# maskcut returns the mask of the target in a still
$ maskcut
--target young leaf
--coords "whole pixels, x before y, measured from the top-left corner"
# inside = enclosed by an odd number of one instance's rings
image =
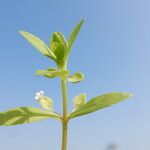
[[[74,97],[73,100],[74,110],[72,111],[74,111],[80,108],[84,105],[86,104],[86,95],[87,94],[83,93],[79,95]]]
[[[59,65],[61,63],[65,60],[63,60],[65,53],[64,47],[61,46],[63,45],[58,44],[60,43],[54,42],[51,44],[51,49],[55,55],[57,59],[58,60],[56,60]]]
[[[75,73],[72,77],[71,75],[67,80],[69,82],[73,83],[77,83],[84,80],[84,74],[80,72]]]
[[[67,78],[69,74],[69,71],[67,70],[55,70],[52,68],[51,68],[47,70],[37,70],[36,73],[37,76],[44,76],[48,78],[53,78],[58,77],[63,78]]]
[[[67,41],[62,33],[58,32],[54,32],[51,39],[51,44],[54,42],[56,42],[60,44],[64,49],[65,51],[68,44]]]
[[[77,36],[84,21],[85,20],[81,20],[74,29],[69,38],[68,43],[68,49],[67,47],[66,57],[69,55],[71,48]]]
[[[20,34],[29,42],[40,52],[44,55],[54,60],[56,60],[56,56],[54,54],[47,46],[41,39],[35,36],[30,33],[24,31],[20,31]]]
[[[68,118],[69,119],[77,117],[83,115],[90,113],[91,113],[100,109],[102,109],[106,107],[108,107],[112,105],[116,104],[124,100],[132,97],[132,94],[128,93],[116,92],[112,93],[110,93],[99,96],[96,97],[89,101],[79,109],[71,113]]]
[[[20,108],[16,108],[5,112],[0,112],[0,126],[9,126],[23,124],[30,123],[46,119],[51,118],[58,119],[56,120],[61,120],[61,116],[59,114],[43,110],[39,109],[40,108],[24,107],[18,107]]]

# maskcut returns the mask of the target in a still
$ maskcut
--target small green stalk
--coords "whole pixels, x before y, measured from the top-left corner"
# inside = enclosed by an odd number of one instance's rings
[[[67,92],[66,81],[67,80],[63,79],[61,81],[62,90],[63,104],[63,112],[62,127],[62,150],[66,150],[67,146],[67,127],[68,123],[67,118]]]
[[[67,131],[68,123],[67,122],[63,122],[62,133],[62,150],[66,150],[67,148]]]
[[[63,103],[63,121],[67,121],[67,93],[66,80],[63,80],[62,78],[61,83],[62,89]]]

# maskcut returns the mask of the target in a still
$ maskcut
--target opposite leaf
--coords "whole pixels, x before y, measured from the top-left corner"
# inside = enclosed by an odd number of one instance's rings
[[[76,73],[72,76],[67,79],[69,82],[73,83],[77,83],[84,80],[84,75],[82,74],[84,73],[78,72]]]
[[[66,54],[66,57],[69,55],[71,48],[77,36],[84,21],[85,20],[81,20],[74,29],[72,33],[70,35],[68,42],[68,46]]]
[[[53,78],[57,77],[64,78],[64,79],[68,77],[69,73],[69,71],[65,70],[57,70],[53,68],[51,68],[47,70],[37,70],[36,73],[37,76],[44,76],[48,78]]]
[[[58,114],[54,113],[39,109],[40,108],[24,107],[18,107],[20,108],[16,108],[5,112],[0,112],[0,126],[7,126],[23,124],[30,123],[38,121],[45,119],[52,118],[56,119],[61,120],[61,116]]]
[[[96,97],[89,101],[79,109],[71,113],[68,118],[69,119],[77,117],[83,115],[94,112],[94,111],[105,108],[118,103],[124,100],[132,97],[132,94],[128,93],[116,92],[112,93],[110,93],[99,96]]]
[[[56,56],[54,54],[47,46],[41,39],[35,36],[30,33],[24,31],[20,31],[20,33],[26,40],[27,38],[27,41],[31,43],[36,49],[44,55],[54,60],[56,60]]]

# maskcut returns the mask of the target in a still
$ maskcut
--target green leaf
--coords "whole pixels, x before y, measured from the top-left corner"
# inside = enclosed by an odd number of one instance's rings
[[[47,70],[37,70],[36,73],[37,76],[44,76],[48,78],[53,78],[58,77],[66,79],[68,77],[69,73],[69,71],[67,70],[56,70],[53,68],[51,68]]]
[[[80,30],[80,29],[84,22],[84,20],[81,20],[74,29],[72,33],[70,35],[68,42],[68,46],[66,54],[66,57],[69,55],[71,48]]]
[[[57,58],[57,63],[59,64],[63,62],[64,54],[65,56],[65,51],[63,47],[58,43],[57,42],[53,42],[51,45],[51,49],[54,53]]]
[[[79,109],[73,112],[69,115],[68,119],[74,118],[82,115],[87,115],[85,114],[91,113],[100,109],[102,109],[106,107],[108,107],[112,105],[116,104],[124,100],[132,97],[132,94],[128,93],[116,92],[112,93],[110,93],[99,96],[96,97],[89,101]]]
[[[86,95],[87,94],[83,93],[79,95],[74,97],[73,100],[74,110],[73,111],[78,109],[82,107],[82,106],[86,104]]]
[[[56,42],[61,45],[64,49],[65,51],[68,44],[67,41],[62,33],[58,32],[54,32],[51,39],[51,44],[54,42]]]
[[[84,74],[80,72],[75,73],[73,76],[72,76],[67,79],[67,81],[73,83],[77,83],[84,80]]]
[[[24,107],[18,107],[20,108],[16,108],[5,112],[0,112],[0,126],[9,126],[23,124],[30,123],[46,119],[51,118],[52,118],[56,119],[61,120],[61,116],[59,114],[43,110],[39,109],[40,108]]]
[[[47,46],[41,39],[35,36],[30,33],[24,31],[20,31],[20,34],[29,42],[40,52],[44,55],[54,60],[56,60],[56,56],[54,54]]]

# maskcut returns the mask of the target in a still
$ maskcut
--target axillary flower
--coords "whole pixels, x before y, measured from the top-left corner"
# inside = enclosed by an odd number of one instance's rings
[[[53,111],[53,100],[50,98],[46,96],[45,96],[43,91],[39,91],[41,92],[37,92],[35,96],[35,98],[45,110]]]
[[[43,99],[44,95],[44,91],[39,91],[41,92],[37,92],[35,98],[37,100]]]

